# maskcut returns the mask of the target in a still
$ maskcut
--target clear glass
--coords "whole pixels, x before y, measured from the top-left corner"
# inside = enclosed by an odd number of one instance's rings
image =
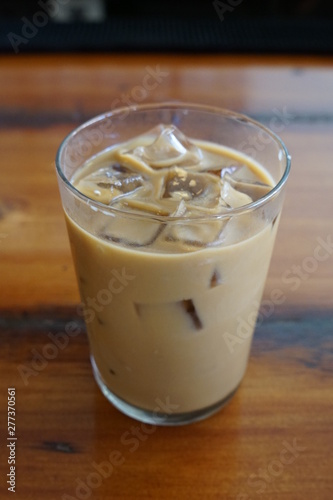
[[[205,418],[220,409],[235,393],[245,373],[254,329],[277,230],[285,186],[290,167],[290,158],[283,142],[270,130],[244,116],[217,108],[181,103],[161,103],[117,109],[96,117],[73,131],[63,142],[58,151],[56,162],[60,191],[82,300],[81,313],[85,320],[90,344],[92,365],[95,378],[104,395],[122,412],[140,421],[160,425],[179,425]],[[274,187],[259,200],[221,215],[209,216],[189,220],[184,217],[172,217],[133,214],[104,205],[83,195],[71,184],[74,173],[98,153],[143,133],[161,123],[175,125],[189,138],[224,145],[254,159],[268,172],[274,181]],[[173,228],[180,230],[188,228],[214,232],[214,226],[226,224],[232,236],[180,249],[171,245],[165,250],[155,250],[152,236]],[[118,241],[107,239],[105,229],[111,225],[121,228],[122,238]],[[133,233],[141,235],[141,244],[135,244]]]

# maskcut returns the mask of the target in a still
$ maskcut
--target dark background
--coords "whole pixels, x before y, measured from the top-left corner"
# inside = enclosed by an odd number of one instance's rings
[[[13,52],[13,35],[24,36],[24,23],[38,24],[28,43],[20,43],[20,52],[47,51],[158,51],[260,52],[323,53],[333,53],[333,2],[328,0],[297,0],[293,1],[281,0],[184,0],[49,0],[2,0],[0,7],[0,27],[1,33],[0,50],[4,52]]]
[[[172,18],[177,17],[186,18],[191,17],[204,18],[213,18],[216,14],[213,2],[208,0],[166,0],[162,1],[150,0],[68,0],[64,0],[63,7],[71,13],[71,21],[77,21],[82,20],[89,21],[89,11],[93,5],[96,11],[101,11],[100,5],[102,5],[105,14],[104,19],[116,17],[129,17],[133,18],[146,17],[167,17]],[[333,10],[333,2],[328,0],[260,0],[256,1],[246,0],[237,2],[237,0],[220,2],[233,7],[232,16],[251,18],[261,16],[302,17],[321,17],[332,16]],[[33,15],[40,7],[37,0],[1,0],[0,12],[1,18],[19,18],[23,16]],[[57,4],[61,6],[61,0]]]

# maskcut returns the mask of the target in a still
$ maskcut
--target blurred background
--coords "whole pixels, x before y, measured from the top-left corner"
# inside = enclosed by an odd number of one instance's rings
[[[18,47],[20,51],[118,51],[175,51],[179,50],[192,51],[216,51],[320,53],[331,53],[333,48],[333,3],[328,0],[187,0],[169,0],[164,2],[152,0],[39,0],[2,0],[0,8],[0,22],[1,34],[0,51],[9,52]]]

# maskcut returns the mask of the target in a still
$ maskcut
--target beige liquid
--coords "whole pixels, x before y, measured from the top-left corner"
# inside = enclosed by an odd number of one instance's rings
[[[278,224],[253,219],[250,214],[229,221],[226,234],[218,244],[199,245],[164,236],[172,234],[167,225],[148,246],[125,246],[126,238],[120,238],[118,243],[104,237],[109,229],[96,216],[91,218],[90,227],[83,229],[67,215],[66,219],[82,298],[85,304],[84,311],[93,358],[103,380],[111,392],[128,403],[143,409],[154,411],[157,400],[170,400],[177,408],[176,413],[192,412],[216,404],[229,396],[239,385],[246,369],[255,319],[262,294]],[[271,182],[269,175],[259,165],[249,162],[249,169],[260,181]],[[137,220],[126,222],[126,216],[116,227],[118,231],[123,226],[144,229]],[[215,228],[206,223],[194,234],[205,234],[209,240]],[[114,218],[110,218],[110,232],[114,234]],[[215,152],[222,153],[221,148],[215,146]],[[235,161],[240,159],[235,152]],[[215,221],[211,224],[222,224]]]

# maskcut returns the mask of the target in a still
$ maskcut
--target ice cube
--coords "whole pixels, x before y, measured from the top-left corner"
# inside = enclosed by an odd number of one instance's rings
[[[192,166],[198,164],[202,158],[202,151],[188,139],[178,128],[173,125],[166,126],[160,125],[147,134],[149,136],[154,136],[153,142],[145,146],[138,146],[126,153],[137,157],[153,168],[161,168],[178,165],[187,166]]]
[[[167,242],[177,242],[179,246],[184,248],[195,247],[201,248],[215,243],[220,241],[221,235],[225,226],[230,219],[227,217],[218,217],[218,215],[222,215],[227,213],[230,207],[221,196],[221,190],[223,186],[220,178],[214,174],[206,173],[194,173],[187,170],[176,167],[170,171],[166,177],[165,186],[161,203],[168,200],[173,200],[178,202],[176,210],[171,215],[175,217],[183,217],[188,218],[168,225],[162,236]],[[216,217],[207,219],[206,216],[216,215]]]
[[[166,175],[155,175],[151,180],[151,184],[145,181],[141,188],[135,192],[129,197],[116,198],[111,206],[137,212],[143,212],[159,215],[177,217],[189,216],[190,217],[201,217],[206,214],[218,214],[227,206],[221,197],[221,179],[214,174],[206,173],[195,173],[179,167],[175,167],[164,173]]]
[[[219,242],[221,239],[223,231],[229,220],[228,218],[215,218],[211,220],[193,221],[177,221],[177,223],[167,225],[166,229],[162,234],[162,236],[166,242],[177,243],[180,248],[184,249],[199,248],[203,248],[207,246],[211,246]]]
[[[183,200],[191,205],[200,205],[209,208],[218,207],[220,203],[220,197],[221,181],[216,175],[207,173],[196,173],[190,172],[182,168],[176,167],[169,171],[166,177],[163,194],[163,199],[172,198],[179,201]]]
[[[221,192],[221,196],[225,203],[232,208],[237,208],[248,204],[252,202],[252,198],[248,195],[244,193],[239,191],[233,187],[234,182],[230,175],[226,174],[224,177]]]
[[[174,211],[171,215],[171,216],[176,217],[183,217],[186,213],[187,209],[185,201],[182,198]]]
[[[272,186],[258,181],[257,180],[253,181],[248,179],[242,179],[234,178],[227,173],[224,176],[223,180],[235,190],[246,195],[251,198],[252,201],[255,201],[266,195],[268,192],[272,190]]]
[[[186,332],[192,334],[203,329],[204,325],[197,309],[194,299],[189,298],[173,302],[157,303],[148,303],[134,302],[133,306],[136,313],[140,320],[141,324],[145,327],[147,331],[154,330],[157,320],[160,325],[159,333],[164,339],[171,335],[179,335],[183,336]]]
[[[123,195],[126,195],[134,192],[143,186],[145,181],[141,174],[136,173],[118,164],[114,164],[103,167],[79,180],[77,185],[77,189],[88,197],[105,204],[109,204],[114,200]]]
[[[107,226],[99,233],[99,237],[105,240],[130,247],[144,247],[152,244],[163,230],[164,226],[158,222],[142,219],[135,219],[128,216],[126,218],[120,217],[114,217]]]
[[[151,180],[152,182],[145,181],[142,187],[128,197],[123,197],[117,198],[111,206],[129,211],[143,214],[146,213],[159,216],[166,216],[173,215],[177,209],[180,201],[171,198],[167,199],[161,198],[162,188],[163,190],[164,179],[162,175],[161,178],[154,176]]]
[[[136,198],[125,197],[116,201],[112,206],[116,208],[122,209],[128,212],[131,212],[139,214],[149,214],[159,216],[169,216],[173,214],[177,208],[176,204],[172,199],[172,203],[161,203],[151,200]]]

